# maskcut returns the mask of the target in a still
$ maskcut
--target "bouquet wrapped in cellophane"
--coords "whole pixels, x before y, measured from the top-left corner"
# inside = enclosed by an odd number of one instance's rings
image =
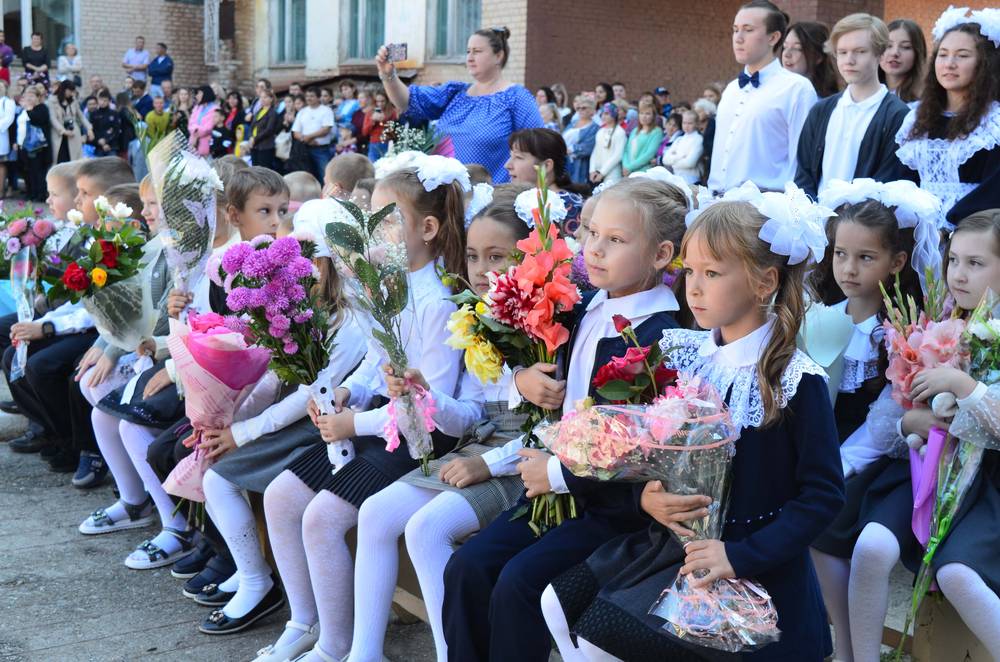
[[[402,218],[392,204],[372,213],[367,213],[351,202],[340,201],[354,222],[331,222],[326,227],[328,239],[341,259],[341,267],[350,271],[346,279],[354,288],[354,300],[370,317],[373,323],[372,335],[383,349],[395,375],[402,375],[408,366],[401,314],[409,303],[408,265]],[[432,418],[435,409],[434,400],[429,392],[414,383],[408,393],[391,399],[388,405],[389,420],[383,431],[387,451],[392,452],[399,446],[401,434],[405,439],[411,458],[419,460],[424,474],[429,475],[433,449],[431,434],[436,428]]]
[[[145,251],[146,237],[134,222],[129,221],[133,210],[120,201],[112,207],[102,195],[93,202],[99,217],[97,226],[81,225],[63,249],[60,259],[67,267],[59,279],[48,277],[54,283],[48,295],[51,299],[65,299],[74,303],[81,301],[101,335],[111,343],[127,352],[134,351],[143,340],[153,333],[157,316],[150,292],[151,276],[154,260]]]
[[[709,496],[712,500],[705,517],[683,523],[695,535],[678,538],[682,544],[693,540],[721,538],[728,495],[730,470],[738,433],[718,392],[701,378],[681,376],[663,395],[647,405],[599,405],[571,413],[555,424],[541,424],[535,433],[574,475],[608,481],[643,482],[661,480],[665,489],[676,494]],[[745,652],[775,641],[779,636],[777,614],[769,595],[759,583],[748,579],[717,580],[709,588],[692,588],[687,575],[679,575],[650,608],[650,613],[666,620],[663,628],[673,635],[697,645],[730,652]]]
[[[223,190],[223,183],[208,161],[191,151],[186,138],[180,131],[175,130],[157,142],[147,155],[151,176],[160,206],[161,235],[176,289],[191,292],[203,275],[212,247],[216,225],[216,195]]]

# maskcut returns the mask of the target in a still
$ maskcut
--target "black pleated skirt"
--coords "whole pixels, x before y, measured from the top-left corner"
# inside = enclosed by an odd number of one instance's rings
[[[165,361],[159,361],[140,375],[131,399],[123,405],[121,401],[127,384],[115,389],[96,404],[98,409],[117,418],[139,425],[165,430],[175,424],[184,416],[185,406],[177,391],[176,385],[170,384],[149,398],[143,398],[143,392],[149,380],[164,367]]]
[[[855,544],[860,533],[868,523],[874,522],[883,525],[893,533],[900,545],[901,560],[905,567],[915,572],[919,565],[923,551],[912,531],[913,498],[909,459],[897,459],[882,457],[860,473],[852,476],[845,481],[846,503],[832,524],[812,545],[815,549],[833,556],[848,559],[852,557]]]
[[[385,440],[375,436],[352,438],[356,456],[335,474],[329,460],[325,443],[314,444],[285,467],[314,491],[327,490],[359,508],[368,497],[385,488],[420,465],[419,460],[411,458],[405,440],[401,439],[399,446],[392,453],[385,450]],[[432,433],[434,457],[441,457],[454,449],[458,439],[436,431]]]

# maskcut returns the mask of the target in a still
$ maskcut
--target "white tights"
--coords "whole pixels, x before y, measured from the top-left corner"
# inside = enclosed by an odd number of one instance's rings
[[[969,628],[984,645],[994,660],[1000,660],[1000,599],[975,571],[964,564],[950,563],[941,567],[936,574],[936,580],[943,593]]]
[[[263,599],[273,586],[270,568],[263,555],[257,533],[256,522],[251,509],[240,488],[211,469],[204,476],[203,486],[206,498],[206,507],[217,528],[224,538],[238,569],[239,587],[234,596],[225,606],[223,610],[229,618],[238,618],[247,614]]]
[[[355,617],[350,662],[380,662],[393,594],[398,574],[398,539],[404,532],[408,552],[417,574],[432,630],[439,662],[447,662],[447,646],[443,637],[442,610],[444,594],[443,572],[456,544],[479,529],[478,517],[467,501],[457,493],[418,487],[402,482],[397,482],[364,501],[359,513],[357,561],[355,571]]]
[[[350,650],[353,619],[353,564],[344,536],[358,522],[358,509],[326,490],[316,494],[291,472],[285,470],[268,487],[265,493],[265,510],[272,547],[292,610],[292,621],[308,625],[315,623],[317,612],[320,624],[319,648],[329,656],[339,660]],[[319,662],[318,656],[308,654],[302,662]],[[279,644],[286,644],[284,633]]]
[[[850,560],[836,557],[810,548],[813,563],[816,569],[826,609],[834,628],[835,637],[833,659],[839,662],[852,662],[853,658],[848,600],[848,594],[851,569]]]
[[[889,578],[892,569],[900,557],[900,547],[894,534],[883,525],[872,522],[865,526],[856,543],[852,558],[848,597],[850,609],[849,619],[851,639],[854,659],[866,662],[879,659],[883,628],[888,607]]]

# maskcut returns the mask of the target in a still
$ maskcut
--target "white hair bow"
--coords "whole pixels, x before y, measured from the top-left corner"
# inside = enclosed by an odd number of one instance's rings
[[[539,208],[538,201],[539,192],[536,187],[522,192],[515,199],[514,208],[519,218],[530,228],[535,228],[533,210]],[[567,217],[568,211],[561,197],[556,193],[549,191],[547,197],[546,205],[551,222],[560,226],[562,222]]]
[[[772,253],[788,256],[788,264],[793,265],[801,263],[811,257],[817,263],[822,261],[827,243],[825,228],[826,219],[835,215],[831,209],[815,203],[799,188],[793,182],[788,182],[783,193],[773,192],[760,193],[760,202],[754,204],[758,211],[768,219],[759,232],[759,238],[770,244]]]
[[[427,192],[432,191],[440,186],[458,182],[464,192],[471,191],[471,183],[467,168],[456,159],[440,155],[425,155],[423,159],[418,159],[416,164],[418,177]]]
[[[949,6],[941,15],[932,29],[932,36],[935,42],[940,42],[947,32],[962,24],[971,23],[979,24],[981,34],[992,42],[996,47],[1000,48],[1000,9],[994,8],[985,8],[980,10],[970,11],[969,7],[959,7]]]
[[[494,187],[486,183],[477,183],[472,188],[472,197],[468,204],[465,215],[465,223],[467,229],[471,223],[472,219],[492,202],[494,193]]]

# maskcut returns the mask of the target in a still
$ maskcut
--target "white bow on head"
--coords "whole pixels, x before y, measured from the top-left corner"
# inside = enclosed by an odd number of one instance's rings
[[[418,176],[426,191],[430,192],[442,185],[450,184],[457,181],[465,193],[471,190],[471,182],[466,166],[456,159],[440,155],[425,155],[424,159],[419,159],[416,164]]]
[[[465,217],[465,221],[466,229],[470,225],[474,217],[487,207],[492,202],[494,193],[494,187],[486,183],[479,183],[472,186],[472,196],[466,208]]]
[[[821,262],[828,242],[825,230],[825,219],[835,215],[832,210],[814,202],[799,188],[793,182],[788,182],[783,193],[773,192],[761,193],[761,202],[755,205],[759,212],[768,219],[759,231],[759,237],[770,244],[772,253],[788,256],[788,264],[796,265],[811,257],[817,263]]]
[[[688,207],[693,209],[694,203],[694,194],[690,185],[681,177],[662,166],[656,166],[643,171],[632,173],[629,177],[647,178],[673,185],[680,189],[684,194],[688,201]]]
[[[538,201],[538,188],[533,188],[522,192],[515,198],[514,209],[518,216],[532,230],[535,226],[533,210],[539,208]],[[547,197],[546,205],[551,222],[559,226],[567,216],[568,211],[561,197],[556,193],[549,191]]]
[[[985,8],[978,10],[970,11],[969,7],[959,7],[949,6],[941,15],[934,25],[931,34],[935,42],[940,42],[947,32],[962,24],[975,23],[980,26],[980,34],[991,41],[996,47],[1000,49],[1000,8]]]

